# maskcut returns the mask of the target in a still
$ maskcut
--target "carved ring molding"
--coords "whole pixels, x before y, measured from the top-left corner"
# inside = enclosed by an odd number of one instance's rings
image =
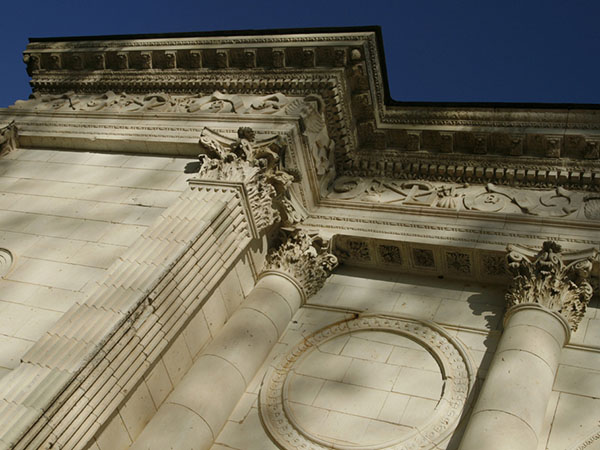
[[[259,396],[259,407],[262,420],[269,434],[282,449],[322,450],[333,448],[343,450],[350,449],[357,450],[364,449],[407,450],[417,448],[433,448],[449,436],[458,425],[463,411],[468,407],[469,395],[473,387],[474,375],[470,359],[460,343],[438,326],[430,322],[408,317],[398,317],[383,315],[362,315],[354,319],[339,322],[324,328],[305,338],[288,353],[275,362],[266,374]],[[301,427],[290,412],[287,400],[290,374],[296,366],[321,345],[338,337],[357,331],[382,331],[392,333],[410,339],[426,349],[437,360],[444,382],[444,387],[442,395],[433,414],[425,423],[394,441],[364,446],[349,446],[320,439]]]

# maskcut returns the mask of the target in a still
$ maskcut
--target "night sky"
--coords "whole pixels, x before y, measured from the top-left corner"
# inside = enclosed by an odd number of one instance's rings
[[[223,30],[380,25],[382,29],[391,95],[397,101],[600,103],[600,0],[578,1],[491,1],[487,0],[471,1],[392,1],[370,0],[354,1],[303,0],[271,2],[256,0],[241,1],[111,0],[97,1],[3,0],[0,11],[2,22],[0,43],[1,61],[0,108],[30,95],[29,80],[21,57],[29,37],[208,31]]]

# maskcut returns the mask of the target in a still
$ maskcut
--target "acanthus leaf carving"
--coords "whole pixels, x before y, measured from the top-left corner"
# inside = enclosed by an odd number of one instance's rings
[[[508,307],[524,303],[537,303],[562,315],[567,321],[572,331],[576,330],[585,313],[587,305],[593,294],[593,289],[588,280],[593,263],[597,256],[597,250],[572,254],[563,253],[560,245],[552,241],[545,241],[540,251],[536,254],[530,249],[514,245],[509,245],[507,258],[508,268],[513,276],[512,283],[506,295]]]
[[[13,120],[9,124],[2,128],[0,128],[0,156],[4,155],[12,151],[17,147],[18,130]]]
[[[199,143],[203,151],[199,156],[200,164],[198,175],[199,179],[244,183],[247,191],[255,224],[259,231],[281,220],[282,216],[287,219],[295,217],[292,210],[294,205],[288,191],[294,181],[299,181],[300,177],[298,170],[283,167],[283,159],[286,147],[283,140],[279,135],[255,142],[255,133],[250,127],[239,127],[237,139],[231,139],[207,128],[201,132]]]
[[[307,299],[319,291],[331,273],[338,265],[337,257],[331,253],[323,239],[316,234],[311,234],[302,230],[294,230],[284,239],[283,243],[269,253],[263,270],[282,272],[294,279],[303,290]]]

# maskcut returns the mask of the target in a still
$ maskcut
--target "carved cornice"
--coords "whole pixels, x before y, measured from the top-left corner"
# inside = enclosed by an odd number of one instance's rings
[[[329,135],[335,142],[335,163],[338,174],[356,176],[389,176],[394,178],[429,179],[433,176],[453,178],[451,167],[492,168],[495,182],[506,179],[510,185],[511,170],[518,181],[519,170],[535,171],[534,177],[527,175],[528,183],[552,184],[555,172],[559,184],[587,190],[586,173],[600,183],[600,114],[597,110],[573,107],[555,108],[495,105],[472,106],[467,105],[386,104],[386,92],[380,59],[381,43],[373,28],[328,33],[316,32],[248,36],[137,38],[31,42],[24,54],[34,89],[42,93],[122,91],[147,93],[159,90],[173,94],[217,90],[229,93],[266,95],[279,91],[287,95],[319,95],[322,99]],[[445,159],[443,164],[434,164],[438,159]]]
[[[528,303],[536,303],[560,314],[566,319],[572,330],[576,330],[585,313],[587,305],[593,294],[593,289],[588,281],[593,262],[597,257],[596,249],[585,252],[570,254],[563,253],[561,248],[556,242],[546,241],[536,255],[533,250],[523,247],[509,245],[507,258],[509,271],[513,274],[513,281],[506,296],[508,307]]]
[[[1,128],[0,129],[0,157],[14,150],[17,146],[18,131],[14,121],[13,121],[6,126]]]
[[[305,300],[318,292],[338,263],[337,257],[330,253],[320,237],[301,230],[295,230],[286,238],[282,244],[268,254],[263,273],[274,272],[280,272],[290,277],[296,282],[303,293]]]

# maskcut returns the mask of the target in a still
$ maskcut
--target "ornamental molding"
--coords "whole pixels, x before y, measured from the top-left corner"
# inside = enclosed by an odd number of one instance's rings
[[[284,224],[291,225],[297,222],[297,213],[293,209],[291,197],[288,191],[293,182],[300,182],[300,174],[296,169],[284,168],[285,140],[279,135],[255,142],[255,131],[249,127],[240,127],[237,132],[238,139],[232,139],[205,127],[200,134],[199,142],[202,152],[199,156],[200,166],[194,184],[204,181],[214,182],[218,184],[239,183],[243,184],[249,206],[249,212],[258,234],[283,219]]]
[[[386,104],[386,89],[381,64],[381,42],[375,29],[359,29],[340,32],[291,33],[287,35],[138,38],[107,40],[34,41],[27,46],[24,56],[35,92],[60,94],[69,91],[92,93],[106,91],[136,93],[166,92],[173,95],[218,91],[229,94],[271,95],[277,91],[287,95],[317,95],[322,98],[328,131],[335,144],[335,163],[337,172],[343,175],[382,176],[382,169],[395,178],[394,166],[409,158],[427,166],[431,159],[447,157],[452,160],[478,157],[488,161],[482,167],[497,167],[494,158],[504,158],[505,169],[519,169],[527,158],[541,161],[548,171],[560,171],[575,161],[588,168],[569,172],[568,176],[578,178],[574,172],[600,172],[600,114],[593,108],[579,107],[549,108],[487,104],[479,105],[459,104],[455,105],[406,103]],[[430,175],[421,169],[412,178],[423,179]]]
[[[14,120],[7,125],[1,128],[0,129],[0,156],[6,155],[12,151],[17,148],[18,132],[17,127],[15,124]]]
[[[468,408],[475,377],[470,359],[461,344],[438,326],[430,322],[409,317],[363,314],[354,319],[336,323],[326,327],[306,337],[287,354],[279,358],[267,371],[259,395],[259,412],[268,433],[278,445],[287,450],[297,449],[316,450],[335,448],[345,449],[349,448],[358,449],[407,450],[415,448],[433,449],[455,430],[464,411]],[[395,442],[389,442],[382,445],[362,447],[353,445],[348,447],[341,444],[325,441],[303,428],[289,411],[287,391],[290,375],[298,364],[308,355],[327,342],[337,337],[349,334],[355,331],[381,331],[393,333],[410,339],[428,350],[438,363],[445,382],[442,396],[432,416],[421,425]]]
[[[585,313],[587,305],[592,296],[593,292],[589,279],[593,264],[597,260],[598,250],[594,249],[572,253],[563,252],[561,246],[553,241],[545,241],[541,249],[537,253],[529,248],[512,245],[507,246],[507,256],[508,268],[513,276],[512,282],[506,297],[508,307],[529,303],[537,303],[563,316],[568,323],[572,331],[576,330]]]
[[[304,107],[304,99],[288,97],[281,93],[276,93],[264,96],[256,95],[230,95],[215,91],[210,94],[202,94],[172,95],[166,92],[155,92],[144,94],[133,94],[122,92],[107,91],[101,94],[79,94],[72,91],[57,95],[34,93],[29,100],[17,100],[14,105],[9,106],[9,110],[46,112],[96,112],[139,113],[158,112],[167,113],[200,114],[234,113],[239,114],[296,114]]]
[[[486,213],[517,214],[529,216],[563,218],[581,220],[600,220],[600,194],[589,194],[567,190],[561,187],[542,190],[519,188],[489,183],[483,186],[477,185],[410,180],[401,181],[390,179],[365,178],[342,176],[335,180],[325,198],[334,201],[350,201],[413,208],[429,208],[450,211],[473,211]]]
[[[593,428],[589,430],[584,434],[581,435],[586,436],[578,440],[576,444],[569,447],[568,446],[568,450],[592,450],[600,448],[600,423],[597,423]]]
[[[455,246],[448,245],[448,240],[436,242],[431,239],[421,242],[410,239],[398,237],[397,239],[356,236],[347,231],[335,235],[332,239],[332,252],[342,264],[380,270],[382,269],[395,272],[434,276],[451,279],[476,280],[486,283],[500,284],[505,285],[509,279],[504,252],[494,250],[486,248],[472,248],[464,242],[459,243]]]
[[[284,235],[282,243],[268,253],[262,275],[272,272],[283,273],[293,279],[303,295],[304,302],[322,288],[326,280],[338,264],[336,256],[329,252],[327,244],[322,238],[315,234],[300,230],[295,230],[290,232],[288,236]]]

